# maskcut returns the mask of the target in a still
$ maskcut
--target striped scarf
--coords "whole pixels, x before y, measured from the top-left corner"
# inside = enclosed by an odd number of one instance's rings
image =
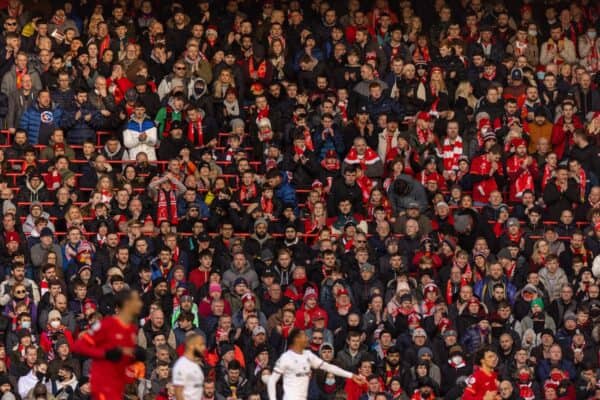
[[[173,190],[167,192],[167,191],[161,189],[158,193],[157,220],[157,224],[159,224],[163,221],[168,221],[175,226],[178,222],[177,209],[175,191]],[[167,194],[169,198],[167,202]]]
[[[458,161],[459,157],[463,154],[463,144],[462,139],[459,135],[452,144],[449,138],[445,138],[443,144],[442,149],[444,170],[448,171],[453,170],[458,170]]]

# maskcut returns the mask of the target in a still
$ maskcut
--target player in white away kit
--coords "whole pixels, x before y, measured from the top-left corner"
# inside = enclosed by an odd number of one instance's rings
[[[324,361],[306,348],[308,343],[308,338],[304,331],[297,329],[292,329],[288,337],[288,350],[279,358],[274,367],[268,382],[268,390],[269,400],[277,400],[276,391],[276,385],[281,376],[283,376],[283,387],[284,391],[283,400],[306,400],[308,395],[308,389],[312,369],[320,369],[344,378],[350,378],[361,385],[366,383],[365,378],[347,371]]]
[[[203,392],[204,375],[198,361],[201,360],[206,348],[204,337],[195,333],[186,336],[185,349],[184,354],[178,359],[174,365],[172,373],[172,378],[175,389],[175,400],[198,400],[202,398]]]

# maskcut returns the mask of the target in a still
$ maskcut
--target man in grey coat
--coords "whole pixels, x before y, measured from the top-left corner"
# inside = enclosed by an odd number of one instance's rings
[[[40,269],[47,261],[47,256],[49,252],[54,252],[57,256],[57,268],[62,270],[62,254],[61,247],[54,242],[54,235],[51,229],[45,226],[40,233],[40,243],[35,244],[31,249],[31,261],[33,266]]]
[[[232,291],[235,285],[234,282],[239,278],[244,278],[251,290],[254,290],[258,287],[259,283],[258,275],[252,267],[243,252],[238,252],[233,255],[233,260],[229,269],[224,272],[222,283]]]
[[[30,75],[33,89],[36,91],[42,90],[42,83],[38,73],[29,63],[27,53],[20,51],[15,58],[15,64],[3,75],[0,87],[0,91],[4,93],[10,97],[12,93],[16,92],[22,84],[22,80],[25,75]]]
[[[21,88],[17,90],[11,95],[8,96],[8,112],[6,118],[6,125],[13,134],[18,125],[22,115],[29,106],[32,105],[37,96],[37,91],[34,90],[31,75],[27,74],[22,76]]]

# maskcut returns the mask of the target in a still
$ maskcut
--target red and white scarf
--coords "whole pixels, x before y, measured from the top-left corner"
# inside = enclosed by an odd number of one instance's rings
[[[161,189],[158,193],[157,220],[157,224],[159,224],[163,221],[168,221],[175,226],[178,222],[177,209],[175,190],[167,191]],[[169,197],[167,202],[167,195],[170,196]]]
[[[203,128],[202,124],[203,122],[202,117],[200,114],[196,122],[189,121],[188,126],[188,133],[187,131],[188,140],[197,147],[201,147],[205,145],[204,141],[203,132]]]
[[[374,164],[380,160],[380,158],[376,152],[370,148],[367,148],[364,155],[359,155],[355,147],[352,147],[344,161],[349,164],[360,165],[362,170],[366,170],[367,166]]]
[[[463,144],[462,139],[459,135],[452,143],[449,138],[445,138],[443,144],[442,149],[444,170],[448,171],[453,170],[458,170],[458,161],[460,157],[463,153]]]
[[[257,194],[256,184],[251,184],[250,186],[242,185],[240,188],[240,193],[239,198],[241,203],[247,202],[251,199],[255,197]]]
[[[263,60],[263,61],[259,63],[258,68],[255,67],[254,62],[254,58],[250,57],[248,61],[248,66],[250,79],[253,80],[264,79],[266,75],[267,69],[267,64],[266,60]]]

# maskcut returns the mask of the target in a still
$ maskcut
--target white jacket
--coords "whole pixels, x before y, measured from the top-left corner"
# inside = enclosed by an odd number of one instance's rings
[[[124,143],[125,146],[128,150],[129,158],[131,160],[135,160],[138,153],[143,152],[147,154],[149,161],[157,161],[155,147],[157,143],[157,130],[153,122],[147,118],[140,122],[136,120],[132,117],[123,133]],[[147,135],[146,139],[141,142],[139,138],[142,133]]]

